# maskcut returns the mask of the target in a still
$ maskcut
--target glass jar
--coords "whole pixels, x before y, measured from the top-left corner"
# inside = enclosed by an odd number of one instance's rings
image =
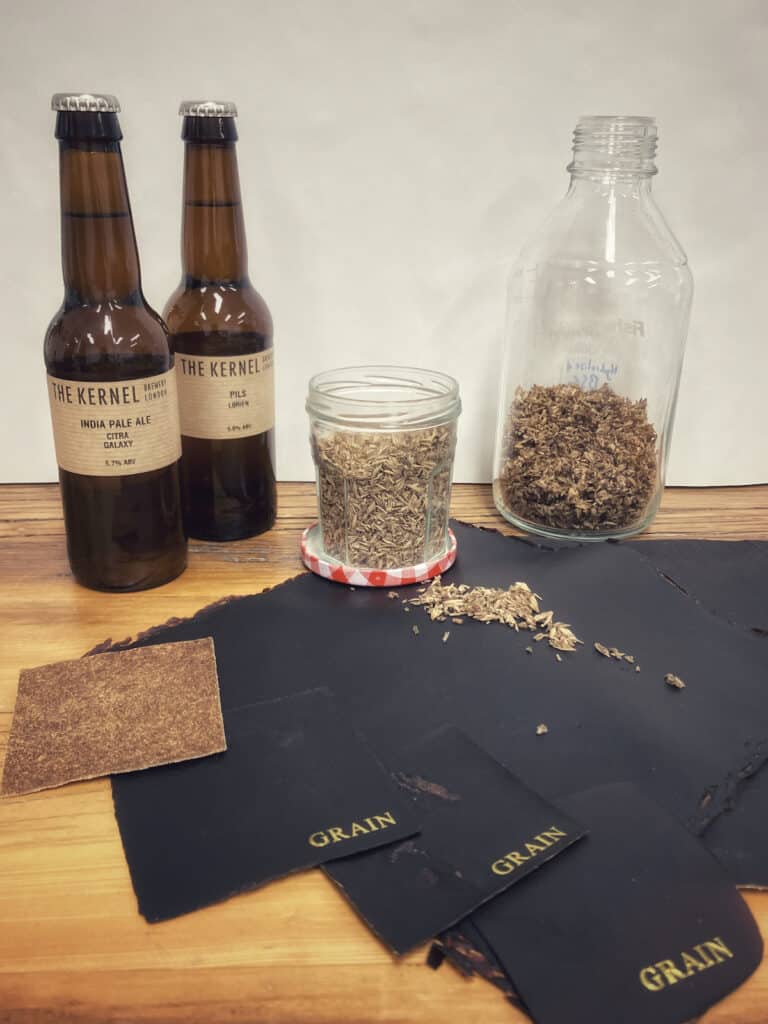
[[[494,499],[499,512],[514,525],[540,535],[588,540],[634,535],[650,525],[660,502],[685,345],[693,287],[686,257],[650,194],[657,138],[655,120],[647,117],[597,116],[582,118],[575,129],[570,189],[540,233],[523,249],[510,283],[505,355],[494,462]]]
[[[380,366],[342,368],[312,377],[306,407],[310,417],[311,448],[316,469],[319,516],[319,548],[324,557],[345,566],[388,570],[409,567],[439,559],[449,549],[448,523],[457,420],[461,407],[457,381],[444,374],[420,369]]]

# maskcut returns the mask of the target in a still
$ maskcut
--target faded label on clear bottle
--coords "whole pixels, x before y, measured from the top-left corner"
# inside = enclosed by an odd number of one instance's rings
[[[57,461],[60,468],[68,472],[91,476],[116,476],[133,475],[164,468],[176,462],[181,455],[175,370],[160,375],[130,380],[87,382],[65,380],[48,375],[47,379]]]
[[[176,352],[181,433],[188,437],[219,440],[257,435],[274,427],[274,399],[273,350],[269,349],[258,353],[215,357]]]
[[[559,377],[560,383],[577,385],[585,390],[593,390],[607,384],[616,389],[625,390],[631,386],[631,376],[635,374],[647,344],[646,327],[642,319],[614,318],[584,318],[572,323],[560,322],[553,324],[548,333],[554,351],[563,353]]]

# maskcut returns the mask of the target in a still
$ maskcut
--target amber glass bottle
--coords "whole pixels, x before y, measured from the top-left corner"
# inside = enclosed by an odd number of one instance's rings
[[[182,442],[181,480],[185,525],[192,536],[216,542],[253,536],[270,528],[276,518],[276,495],[274,465],[274,401],[272,359],[272,321],[268,308],[248,278],[247,251],[235,145],[237,138],[235,104],[205,101],[181,103],[185,152],[182,230],[182,280],[164,310],[177,363]]]
[[[145,301],[141,288],[139,263],[120,147],[119,104],[110,96],[56,94],[51,105],[57,113],[56,136],[60,145],[61,228],[64,300],[47,330],[44,352],[70,564],[75,577],[82,585],[101,590],[139,590],[162,584],[182,572],[186,564],[186,539],[182,524],[179,479],[180,446],[173,360],[163,323]]]

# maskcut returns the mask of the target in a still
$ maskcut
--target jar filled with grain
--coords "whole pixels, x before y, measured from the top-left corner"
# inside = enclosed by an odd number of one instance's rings
[[[309,414],[312,453],[316,469],[319,517],[317,547],[323,559],[347,567],[386,570],[420,566],[441,559],[449,549],[448,522],[457,422],[461,407],[457,382],[446,374],[420,369],[382,366],[367,366],[341,369],[319,374],[311,379],[306,407]]]
[[[516,526],[541,535],[589,540],[633,535],[646,528],[656,513],[662,493],[692,296],[692,279],[685,255],[654,201],[651,190],[658,132],[653,118],[623,116],[583,117],[575,127],[570,189],[540,233],[523,250],[511,279],[493,481],[495,504],[502,515]]]

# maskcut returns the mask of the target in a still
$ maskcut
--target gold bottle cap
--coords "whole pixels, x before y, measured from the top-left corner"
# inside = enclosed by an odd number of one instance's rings
[[[106,94],[76,93],[55,93],[51,101],[51,109],[55,111],[114,113],[120,112],[120,103],[114,95]]]
[[[211,100],[186,100],[181,102],[178,115],[186,117],[237,117],[237,108],[234,102]]]

